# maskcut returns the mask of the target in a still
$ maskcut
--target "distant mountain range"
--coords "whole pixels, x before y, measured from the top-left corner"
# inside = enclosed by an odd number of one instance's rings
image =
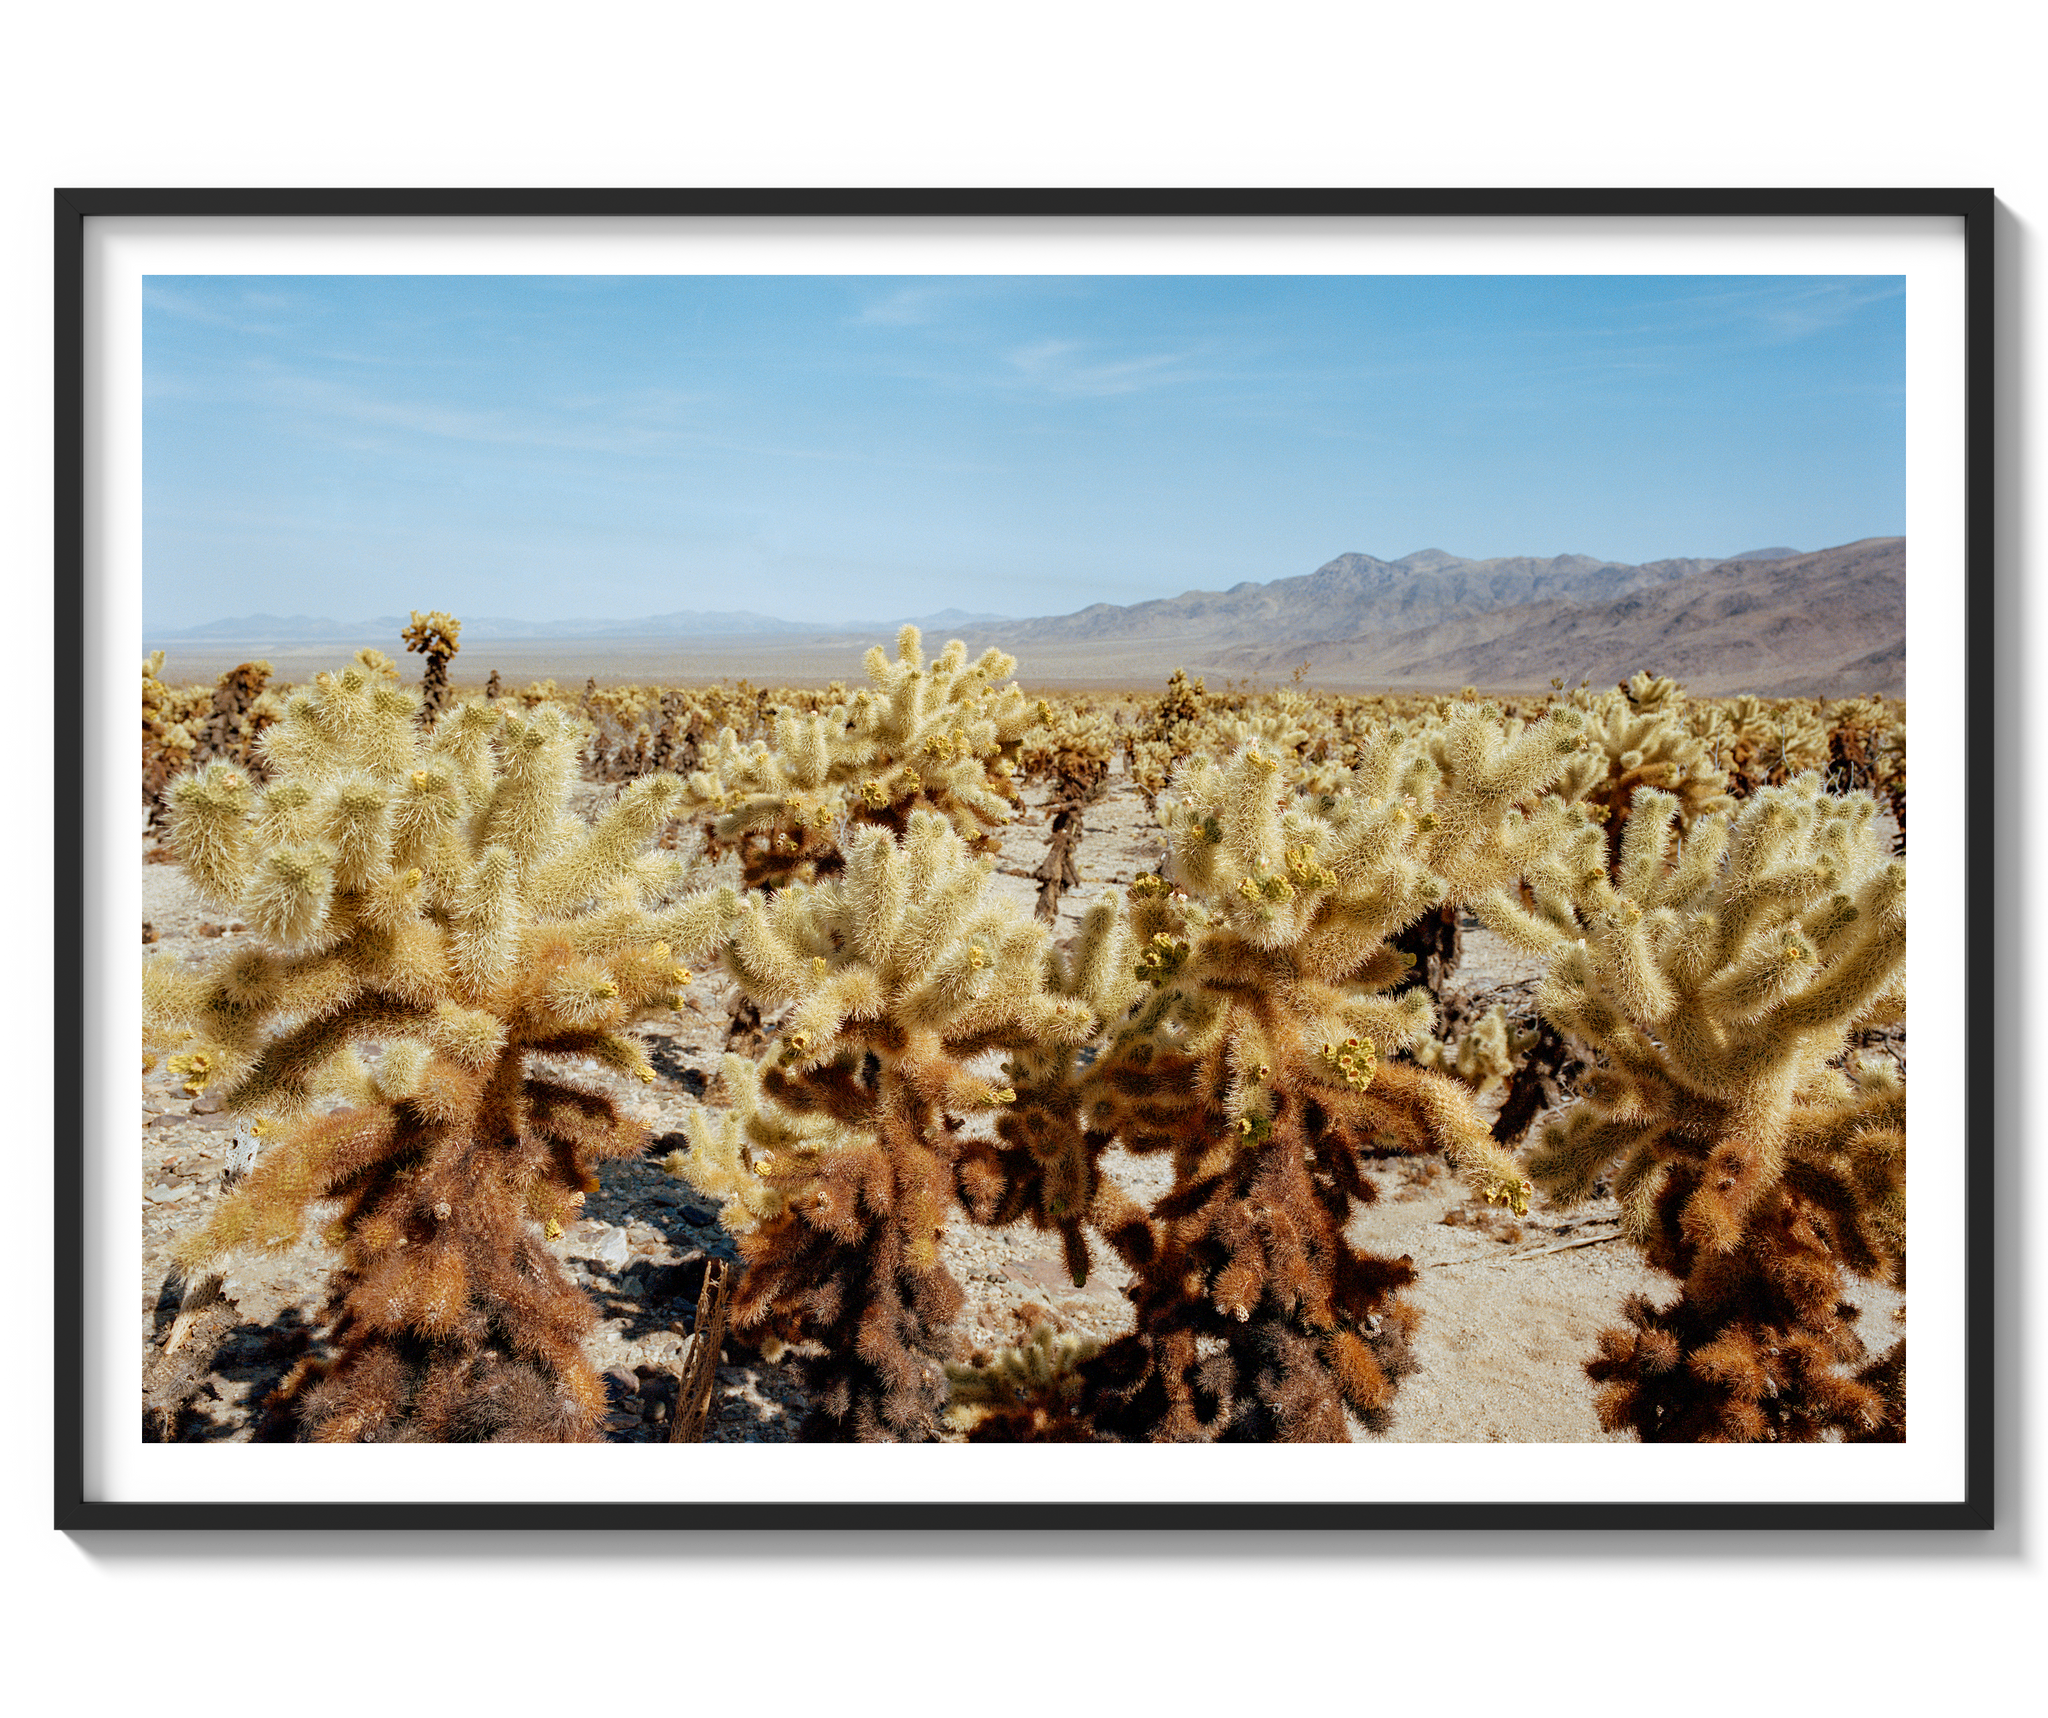
[[[1371,627],[1299,629],[1285,643],[1242,643],[1217,652],[1218,668],[1238,674],[1279,672],[1306,658],[1316,680],[1422,687],[1472,684],[1501,689],[1542,687],[1551,676],[1611,683],[1645,667],[1673,676],[1699,694],[1748,691],[1825,696],[1877,693],[1903,696],[1905,665],[1905,539],[1880,537],[1808,554],[1774,551],[1718,563],[1662,563],[1639,569],[1600,569],[1570,594],[1549,591],[1535,578],[1526,597],[1481,606],[1445,587],[1433,603],[1412,591],[1399,612]]]
[[[746,611],[677,611],[628,621],[576,619],[536,622],[500,617],[461,617],[461,643],[572,639],[742,638],[757,635],[792,637],[834,636],[865,628],[858,625],[783,620]],[[183,629],[145,628],[148,642],[271,642],[308,643],[354,641],[366,637],[397,638],[410,623],[410,616],[383,615],[356,624],[315,617],[259,614],[215,621]],[[1005,622],[1011,617],[970,613],[954,608],[912,622],[927,630]],[[900,628],[904,621],[876,622],[874,627]]]
[[[1297,640],[1352,640],[1425,628],[1547,599],[1594,606],[1640,590],[1683,580],[1729,562],[1678,558],[1637,566],[1568,554],[1546,559],[1515,557],[1474,561],[1429,548],[1388,563],[1358,552],[1341,555],[1310,574],[1263,584],[1245,581],[1221,593],[1196,591],[1128,606],[1098,604],[1073,614],[1024,622],[995,630],[1000,641],[1024,644],[1069,640],[1154,640],[1198,638],[1213,647],[1277,645],[1284,651]],[[1795,557],[1795,550],[1771,548],[1743,558],[1750,561]]]
[[[1024,677],[1130,684],[1164,677],[1177,666],[1212,676],[1277,678],[1306,660],[1310,686],[1333,687],[1540,689],[1553,677],[1611,682],[1644,667],[1675,676],[1697,693],[1903,694],[1905,665],[1905,540],[1894,536],[1807,553],[1777,545],[1722,559],[1686,558],[1631,565],[1580,555],[1469,560],[1431,548],[1390,561],[1348,552],[1306,575],[1126,605],[1097,604],[1071,614],[1026,620],[949,610],[915,620],[934,642],[959,635],[977,650],[992,643],[1021,656]],[[626,622],[463,619],[462,643],[677,643],[705,653],[782,650],[894,632],[900,620],[866,627],[784,620],[750,613],[683,611]],[[250,616],[177,631],[146,631],[145,643],[227,646],[379,640],[392,651],[407,620],[393,615],[354,625],[304,617]]]

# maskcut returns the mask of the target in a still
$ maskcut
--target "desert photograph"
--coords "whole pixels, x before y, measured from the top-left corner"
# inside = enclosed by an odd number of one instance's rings
[[[143,297],[140,1057],[138,1378],[146,1443],[1896,1443],[1906,1440],[1906,325],[1903,281],[1869,275],[722,275],[150,276]]]

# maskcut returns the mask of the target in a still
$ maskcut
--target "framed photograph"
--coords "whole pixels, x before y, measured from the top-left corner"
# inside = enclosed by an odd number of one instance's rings
[[[1990,1527],[1990,1100],[1963,1072],[1990,998],[1991,193],[1987,191],[58,191],[56,205],[58,1019],[58,1527]],[[1908,868],[1905,764],[1926,760]]]

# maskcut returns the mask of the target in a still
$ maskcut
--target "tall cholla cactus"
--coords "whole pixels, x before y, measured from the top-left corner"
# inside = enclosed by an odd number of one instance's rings
[[[1689,829],[1702,814],[1732,807],[1724,771],[1711,759],[1707,743],[1687,728],[1682,690],[1670,679],[1643,673],[1596,699],[1578,695],[1589,715],[1586,748],[1565,773],[1558,790],[1564,798],[1585,805],[1605,824],[1610,865],[1618,864],[1624,833],[1637,795],[1645,789],[1658,789],[1676,798],[1682,823]]]
[[[423,653],[426,659],[421,692],[420,720],[429,725],[438,718],[449,697],[449,662],[459,649],[460,621],[443,611],[431,611],[423,615],[418,611],[411,611],[411,624],[401,632],[408,651]]]
[[[916,811],[939,812],[974,852],[991,851],[1020,801],[1012,778],[1016,753],[1034,715],[1018,687],[1003,684],[1015,670],[1015,659],[991,648],[969,665],[964,644],[955,640],[927,666],[918,627],[902,627],[893,663],[877,645],[863,659],[873,686],[822,712],[782,711],[776,717],[773,742],[742,747],[731,729],[721,731],[714,756],[689,782],[692,803],[714,808],[708,851],[729,843],[739,848],[747,886],[772,888],[831,875],[843,861],[836,829],[843,822],[904,832]]]
[[[294,695],[262,744],[272,779],[259,795],[241,770],[219,763],[174,784],[172,842],[202,896],[245,919],[261,938],[194,974],[168,958],[144,968],[147,1012],[159,1044],[188,1046],[172,1067],[224,1089],[226,1108],[278,1123],[254,1173],[177,1252],[188,1275],[239,1249],[290,1241],[315,1201],[340,1202],[330,1234],[344,1255],[327,1304],[337,1356],[289,1386],[301,1435],[320,1440],[585,1440],[593,1437],[606,1398],[581,1346],[594,1315],[543,1245],[591,1191],[590,1160],[639,1150],[644,1137],[604,1093],[534,1069],[532,1063],[584,1057],[647,1081],[654,1076],[627,1028],[639,1016],[676,1005],[688,976],[678,957],[711,945],[739,904],[730,891],[675,900],[679,863],[647,850],[681,797],[675,777],[642,780],[588,827],[563,809],[578,731],[552,708],[524,719],[483,703],[458,707],[431,731],[414,725],[415,695],[359,664]],[[357,1051],[368,1039],[382,1046],[373,1070]]]
[[[1376,1197],[1361,1160],[1386,1153],[1442,1150],[1484,1197],[1525,1210],[1528,1186],[1458,1082],[1400,1059],[1434,1024],[1427,994],[1403,985],[1411,964],[1387,939],[1426,908],[1500,885],[1519,870],[1549,826],[1519,809],[1554,780],[1577,737],[1570,713],[1511,735],[1476,709],[1430,740],[1373,742],[1347,794],[1282,794],[1280,759],[1251,747],[1222,767],[1198,758],[1162,805],[1171,880],[1144,878],[1132,890],[1134,932],[1151,989],[1090,1073],[1094,1122],[1136,1152],[1172,1151],[1174,1188],[1156,1208],[1146,1247],[1119,1245],[1135,1268],[1136,1331],[1088,1363],[1096,1422],[1112,1436],[1181,1440],[1343,1440],[1345,1406],[1380,1424],[1402,1369],[1410,1314],[1391,1298],[1415,1278],[1411,1265],[1359,1252],[1343,1234],[1354,1207]]]
[[[1013,1102],[1014,1090],[974,1065],[995,1053],[1083,1039],[1095,1023],[1087,1003],[1046,989],[1046,932],[986,888],[989,872],[938,813],[913,810],[900,840],[884,828],[858,831],[839,877],[750,899],[725,948],[728,968],[761,1008],[795,1007],[756,1075],[737,1057],[725,1063],[732,1108],[722,1119],[691,1115],[692,1150],[669,1159],[673,1171],[725,1203],[747,1267],[731,1303],[734,1324],[798,1348],[815,1406],[807,1437],[916,1442],[936,1436],[946,1332],[963,1296],[940,1259],[963,1117]]]
[[[1561,860],[1539,896],[1555,906],[1578,884],[1576,916],[1529,933],[1556,946],[1540,1005],[1549,1019],[1590,1047],[1599,1065],[1580,1101],[1546,1129],[1527,1163],[1539,1187],[1562,1204],[1581,1199],[1606,1175],[1623,1206],[1626,1229],[1654,1264],[1684,1281],[1684,1295],[1666,1311],[1635,1298],[1591,1365],[1602,1423],[1652,1441],[1814,1441],[1835,1430],[1853,1438],[1902,1435],[1903,1345],[1858,1377],[1845,1371],[1865,1353],[1841,1298],[1845,1275],[1904,1283],[1904,1087],[1888,1062],[1842,1063],[1851,1030],[1903,1016],[1905,875],[1875,837],[1876,804],[1863,794],[1833,800],[1813,774],[1761,792],[1736,815],[1702,818],[1678,851],[1673,795],[1640,791],[1611,886],[1597,857]]]

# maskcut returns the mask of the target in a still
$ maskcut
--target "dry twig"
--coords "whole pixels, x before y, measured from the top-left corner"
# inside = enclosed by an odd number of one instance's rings
[[[727,1271],[723,1260],[708,1260],[695,1319],[695,1329],[684,1352],[679,1370],[678,1400],[669,1435],[670,1443],[700,1443],[703,1439],[726,1320]]]

